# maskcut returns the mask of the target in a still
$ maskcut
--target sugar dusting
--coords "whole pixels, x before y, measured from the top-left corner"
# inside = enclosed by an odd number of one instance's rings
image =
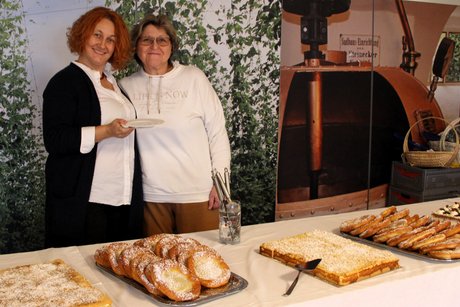
[[[180,264],[172,260],[165,260],[159,261],[153,264],[153,270],[156,284],[163,284],[167,288],[173,292],[178,297],[182,300],[190,300],[196,298],[192,291],[195,280],[193,280],[191,274],[190,276],[185,268],[181,268]]]
[[[7,269],[0,273],[0,306],[5,306],[12,307],[19,306],[23,307],[28,306],[72,306],[96,303],[104,296],[98,289],[94,288],[75,271],[69,266],[61,262],[50,263],[28,265]]]
[[[340,275],[346,275],[353,272],[362,271],[384,263],[398,261],[398,259],[390,252],[372,248],[363,244],[359,244],[348,239],[336,235],[332,233],[318,230],[313,231],[286,238],[279,240],[270,241],[262,244],[262,247],[279,254],[292,256],[298,260],[303,262],[317,258],[323,258],[318,267],[325,271]]]
[[[207,279],[215,279],[220,278],[223,272],[223,271],[216,262],[215,259],[211,258],[203,257],[203,258],[197,260],[196,269],[197,275],[200,277],[204,277]]]
[[[215,263],[207,263],[201,267],[201,273],[206,276],[206,283],[215,287],[227,284],[231,276],[231,272],[228,266],[221,257],[216,250],[193,239],[171,234],[159,234],[138,240],[131,245],[120,247],[116,245],[108,249],[107,253],[97,250],[95,254],[96,261],[104,263],[104,256],[109,258],[112,271],[118,274],[117,270],[121,271],[120,264],[126,267],[125,273],[131,278],[139,282],[151,293],[155,295],[164,295],[174,301],[186,301],[195,299],[200,296],[201,280],[196,274],[187,268],[187,263],[191,255],[204,250],[210,258],[215,258]],[[151,254],[156,257],[145,257],[145,254]]]
[[[199,279],[204,279],[210,281],[214,284],[221,284],[226,281],[230,278],[231,273],[227,266],[221,261],[219,256],[208,251],[201,251],[193,254],[193,263],[194,271]]]

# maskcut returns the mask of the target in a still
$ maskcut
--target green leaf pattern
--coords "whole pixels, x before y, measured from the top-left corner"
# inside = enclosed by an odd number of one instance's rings
[[[0,22],[0,81],[0,221],[0,254],[8,252],[18,252],[43,248],[44,224],[44,155],[40,139],[41,132],[38,127],[34,127],[34,119],[37,115],[37,111],[31,100],[26,70],[27,56],[26,50],[27,42],[23,35],[23,22],[24,16],[20,14],[21,1],[8,1],[0,0],[1,13]]]
[[[232,151],[232,197],[242,202],[242,220],[244,225],[273,221],[274,217],[276,186],[276,165],[279,88],[279,58],[281,23],[281,0],[235,0],[224,2],[216,8],[215,2],[202,0],[159,1],[155,0],[130,2],[117,0],[112,1],[108,0],[105,5],[113,7],[124,17],[130,28],[146,13],[163,13],[171,18],[180,38],[180,47],[174,58],[184,64],[195,65],[205,72],[219,95],[225,110],[227,125]],[[118,79],[139,69],[132,63],[128,68],[118,74]],[[222,49],[226,50],[227,55],[223,56]]]
[[[221,99],[227,119],[227,126],[232,149],[232,197],[242,202],[243,225],[273,221],[274,213],[278,116],[277,111],[279,91],[279,57],[281,17],[280,12],[281,0],[237,0],[227,1],[187,0],[167,1],[159,0],[135,1],[107,0],[105,4],[116,9],[124,18],[130,28],[147,13],[165,13],[172,19],[180,38],[180,47],[174,58],[184,64],[195,65],[205,72]],[[34,119],[40,113],[32,103],[26,68],[28,58],[26,50],[28,42],[24,35],[24,17],[21,13],[22,2],[18,0],[0,0],[0,97],[0,253],[17,252],[43,248],[44,230],[44,163],[46,155],[43,149],[40,127],[34,127]],[[125,70],[117,72],[116,77],[120,78],[139,69],[133,60]]]

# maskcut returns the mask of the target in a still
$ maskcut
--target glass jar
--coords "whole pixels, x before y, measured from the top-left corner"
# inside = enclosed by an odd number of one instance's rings
[[[232,201],[228,203],[223,202],[220,206],[219,211],[219,241],[224,244],[236,244],[240,242],[241,218],[241,207],[239,203],[235,201]]]

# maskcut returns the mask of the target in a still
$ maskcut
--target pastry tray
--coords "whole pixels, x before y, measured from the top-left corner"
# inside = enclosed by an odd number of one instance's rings
[[[401,249],[397,247],[390,246],[386,244],[375,242],[369,239],[366,239],[350,235],[346,233],[338,232],[344,237],[350,239],[354,241],[362,243],[381,248],[412,257],[421,259],[432,262],[441,263],[446,263],[459,262],[460,259],[439,259],[430,257],[427,255],[407,250]]]
[[[96,262],[96,266],[101,270],[132,286],[145,294],[151,298],[155,303],[159,303],[163,305],[172,306],[196,306],[207,303],[237,293],[241,291],[247,287],[248,283],[245,279],[238,275],[232,272],[230,279],[227,285],[217,288],[212,289],[210,288],[202,288],[200,295],[197,299],[190,301],[181,302],[170,300],[169,298],[157,296],[150,293],[146,290],[144,286],[129,278],[122,276],[118,275],[111,270],[100,265]]]
[[[458,222],[460,221],[460,217],[445,215],[436,213],[432,213],[432,215],[438,218],[450,219],[454,220]]]

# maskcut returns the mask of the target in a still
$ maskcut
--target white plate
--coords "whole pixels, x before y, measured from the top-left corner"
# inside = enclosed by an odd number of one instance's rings
[[[126,125],[124,125],[124,127],[141,128],[145,128],[152,127],[156,125],[162,124],[164,121],[165,120],[157,119],[134,119],[136,120],[132,120],[128,121]]]

